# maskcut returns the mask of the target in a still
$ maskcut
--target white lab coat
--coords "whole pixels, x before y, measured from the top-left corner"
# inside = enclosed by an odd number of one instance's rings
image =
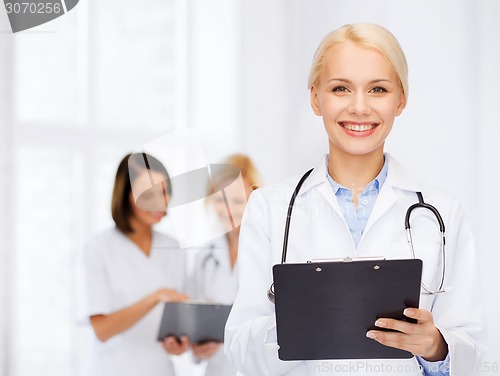
[[[154,231],[150,256],[146,256],[125,234],[115,228],[98,235],[88,244],[80,260],[78,269],[79,301],[78,314],[80,323],[89,323],[89,316],[112,313],[136,303],[161,288],[168,288],[183,292],[185,288],[185,253],[180,250],[177,242],[163,234]],[[158,304],[131,328],[103,343],[94,338],[85,374],[91,376],[174,376],[174,368],[169,356],[157,340],[157,336],[162,315],[163,305]]]
[[[236,295],[238,284],[236,269],[231,266],[229,254],[229,246],[226,236],[221,236],[202,249],[196,256],[194,270],[190,285],[189,297],[196,299],[224,304],[233,304]],[[235,376],[237,371],[225,355],[222,346],[207,362],[205,376]]]
[[[479,360],[486,350],[485,318],[473,239],[469,225],[457,200],[444,192],[419,183],[408,174],[390,155],[386,154],[389,165],[387,178],[376,201],[357,249],[344,219],[343,214],[327,178],[326,159],[322,159],[304,184],[295,202],[290,229],[287,262],[305,262],[310,259],[355,256],[384,256],[388,259],[411,258],[404,227],[404,217],[409,206],[417,202],[416,191],[422,192],[425,202],[432,204],[440,211],[446,226],[446,285],[453,289],[443,294],[421,296],[420,308],[432,311],[435,322],[449,346],[451,376],[470,376],[475,374]],[[416,358],[400,360],[326,361],[282,361],[278,359],[274,305],[267,299],[267,291],[272,282],[272,265],[280,263],[286,214],[290,198],[298,180],[293,180],[261,188],[252,193],[244,215],[240,236],[238,267],[239,277],[239,289],[225,332],[225,350],[241,373],[247,376],[332,374],[339,375],[381,375],[384,368],[401,375],[421,375]],[[416,255],[424,261],[423,281],[430,289],[436,289],[440,279],[440,236],[434,215],[424,209],[417,209],[412,213],[411,222]]]
[[[189,294],[191,298],[215,302],[223,304],[233,304],[236,294],[238,285],[237,272],[231,265],[229,255],[229,246],[226,236],[221,236],[213,241],[202,249],[196,256],[194,270]]]

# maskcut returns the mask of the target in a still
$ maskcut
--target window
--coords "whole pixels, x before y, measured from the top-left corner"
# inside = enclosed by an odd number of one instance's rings
[[[112,225],[109,210],[113,177],[118,162],[126,152],[134,150],[141,144],[182,126],[185,119],[186,66],[179,63],[186,60],[187,16],[184,2],[169,0],[152,0],[141,2],[130,0],[110,0],[103,2],[80,2],[75,10],[45,25],[13,36],[12,53],[12,118],[8,128],[12,141],[12,200],[10,204],[15,230],[11,237],[14,251],[9,257],[9,286],[0,292],[7,295],[7,362],[6,371],[8,376],[79,375],[87,342],[87,331],[76,327],[73,270],[77,254],[89,236]]]

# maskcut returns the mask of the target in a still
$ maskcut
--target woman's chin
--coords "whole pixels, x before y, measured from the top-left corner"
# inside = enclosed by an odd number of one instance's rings
[[[155,224],[161,221],[162,219],[165,215],[165,213],[161,213],[163,214],[158,214],[150,215],[150,217],[151,221]]]

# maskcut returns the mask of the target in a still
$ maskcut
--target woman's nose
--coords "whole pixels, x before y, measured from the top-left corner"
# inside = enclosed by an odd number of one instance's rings
[[[371,113],[371,109],[370,107],[368,98],[366,97],[364,93],[357,93],[353,95],[352,94],[348,109],[349,113],[352,114],[360,116],[365,116],[370,114]]]

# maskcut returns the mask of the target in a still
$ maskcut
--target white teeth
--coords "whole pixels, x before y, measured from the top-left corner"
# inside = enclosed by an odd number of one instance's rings
[[[373,124],[369,125],[348,124],[345,124],[345,123],[341,125],[348,130],[353,131],[361,132],[362,131],[367,131],[372,129],[375,128],[376,125]]]

